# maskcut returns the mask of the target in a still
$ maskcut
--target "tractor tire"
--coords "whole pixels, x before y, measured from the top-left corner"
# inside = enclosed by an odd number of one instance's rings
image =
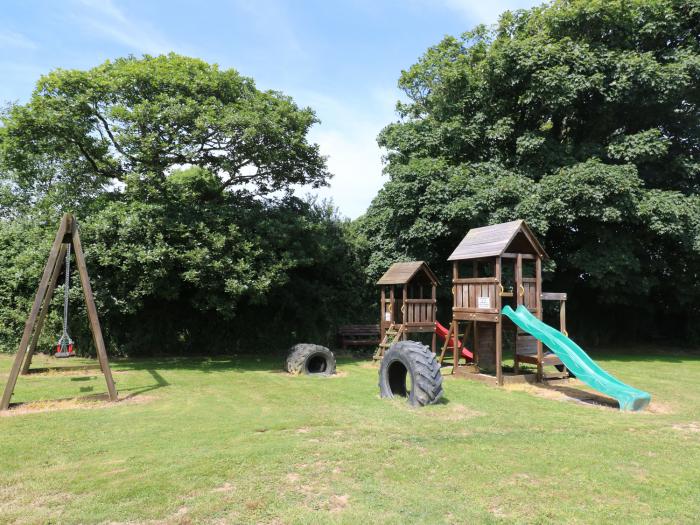
[[[402,341],[394,344],[387,350],[380,364],[379,377],[380,394],[382,398],[406,397],[409,404],[413,406],[423,406],[435,403],[443,396],[442,384],[443,380],[436,356],[429,347],[414,341]],[[410,389],[407,385],[407,378],[410,378]]]
[[[286,369],[289,373],[297,375],[316,375],[327,376],[335,374],[336,368],[336,360],[334,354],[327,348],[323,346],[312,344],[296,344],[290,350],[286,362]]]

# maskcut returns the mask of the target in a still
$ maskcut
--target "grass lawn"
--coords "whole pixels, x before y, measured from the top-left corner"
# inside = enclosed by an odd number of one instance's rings
[[[29,403],[37,412],[24,408],[0,419],[0,523],[8,523],[502,523],[697,523],[700,515],[700,354],[646,348],[591,352],[609,372],[653,395],[652,406],[643,413],[622,413],[614,409],[559,399],[552,391],[540,388],[500,389],[451,376],[445,379],[445,400],[439,405],[418,409],[378,398],[377,371],[368,361],[339,359],[339,375],[333,378],[292,377],[282,372],[279,358],[226,357],[207,359],[136,360],[113,363],[118,390],[126,400],[114,405],[97,402]],[[66,374],[49,373],[20,378],[13,401],[30,402],[106,392],[103,377],[93,370]],[[0,383],[4,384],[12,356],[0,356]]]

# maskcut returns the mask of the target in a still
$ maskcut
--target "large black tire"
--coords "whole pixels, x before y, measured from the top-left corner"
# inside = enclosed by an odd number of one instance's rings
[[[381,362],[379,373],[379,380],[380,394],[382,398],[407,397],[408,403],[413,406],[422,406],[432,404],[438,401],[443,394],[441,369],[435,355],[429,347],[414,341],[402,341],[392,345],[386,352]],[[407,378],[410,378],[410,388],[407,387]]]
[[[334,374],[336,370],[336,360],[334,354],[327,348],[323,346],[312,344],[297,344],[291,348],[286,361],[286,370],[290,373],[295,374],[318,375],[328,376]]]

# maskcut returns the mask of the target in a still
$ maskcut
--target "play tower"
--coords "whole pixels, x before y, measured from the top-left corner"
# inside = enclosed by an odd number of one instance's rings
[[[377,283],[381,290],[380,307],[380,344],[374,356],[375,359],[381,359],[385,350],[395,342],[406,339],[406,335],[410,333],[432,333],[432,352],[436,349],[435,323],[436,319],[436,289],[438,281],[435,275],[425,262],[421,261],[394,263],[380,279]]]
[[[452,264],[453,303],[451,324],[440,358],[442,364],[448,347],[452,345],[453,373],[472,376],[485,381],[494,380],[499,386],[508,380],[523,380],[523,375],[518,374],[520,363],[531,363],[537,366],[536,380],[543,379],[543,365],[551,365],[562,368],[562,363],[553,353],[544,351],[540,341],[518,329],[501,314],[504,301],[515,306],[524,305],[537,319],[542,319],[542,300],[556,300],[560,302],[560,330],[565,333],[565,294],[542,294],[542,263],[547,255],[541,244],[524,221],[519,220],[470,230],[448,259]],[[504,375],[502,366],[504,330],[515,338],[514,374]],[[459,361],[461,348],[470,339],[475,360],[471,364],[462,366]]]

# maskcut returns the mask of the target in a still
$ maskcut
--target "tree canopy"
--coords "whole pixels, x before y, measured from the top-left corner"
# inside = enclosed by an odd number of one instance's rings
[[[53,202],[76,205],[95,194],[126,182],[128,177],[162,178],[178,167],[198,165],[218,177],[222,188],[246,187],[260,194],[283,190],[294,184],[324,185],[329,175],[317,145],[308,143],[307,132],[318,121],[311,108],[300,108],[288,97],[279,92],[258,90],[251,79],[242,76],[232,69],[222,70],[201,60],[171,54],[166,56],[127,57],[108,62],[87,71],[58,69],[40,78],[28,104],[10,106],[4,115],[0,136],[2,167],[5,180],[12,182],[15,192],[34,205],[46,195]]]
[[[258,90],[251,79],[199,60],[171,54],[167,56],[117,59],[86,71],[55,70],[42,77],[28,103],[11,105],[2,115],[0,130],[0,237],[0,347],[14,351],[61,213],[71,210],[78,218],[97,303],[111,351],[138,355],[171,352],[219,353],[264,343],[281,345],[304,337],[328,340],[335,326],[361,304],[355,281],[362,278],[346,236],[347,226],[330,205],[293,197],[293,185],[325,185],[329,175],[317,145],[308,141],[308,131],[318,121],[311,108],[300,108],[283,93]],[[91,345],[78,288],[72,291],[71,329],[83,351]],[[59,309],[53,309],[42,345],[47,349],[59,325]]]
[[[552,258],[546,277],[548,288],[571,292],[572,320],[588,328],[582,335],[607,337],[622,329],[626,338],[651,334],[681,337],[696,333],[700,309],[700,290],[696,285],[700,269],[700,3],[681,0],[632,0],[618,3],[600,0],[559,0],[536,8],[504,13],[494,28],[480,26],[458,37],[448,37],[427,51],[414,66],[401,74],[399,85],[407,99],[397,104],[400,120],[387,126],[377,139],[386,150],[388,180],[361,221],[370,278],[378,276],[391,261],[409,258],[425,259],[448,276],[445,259],[469,228],[524,217],[542,238]]]

